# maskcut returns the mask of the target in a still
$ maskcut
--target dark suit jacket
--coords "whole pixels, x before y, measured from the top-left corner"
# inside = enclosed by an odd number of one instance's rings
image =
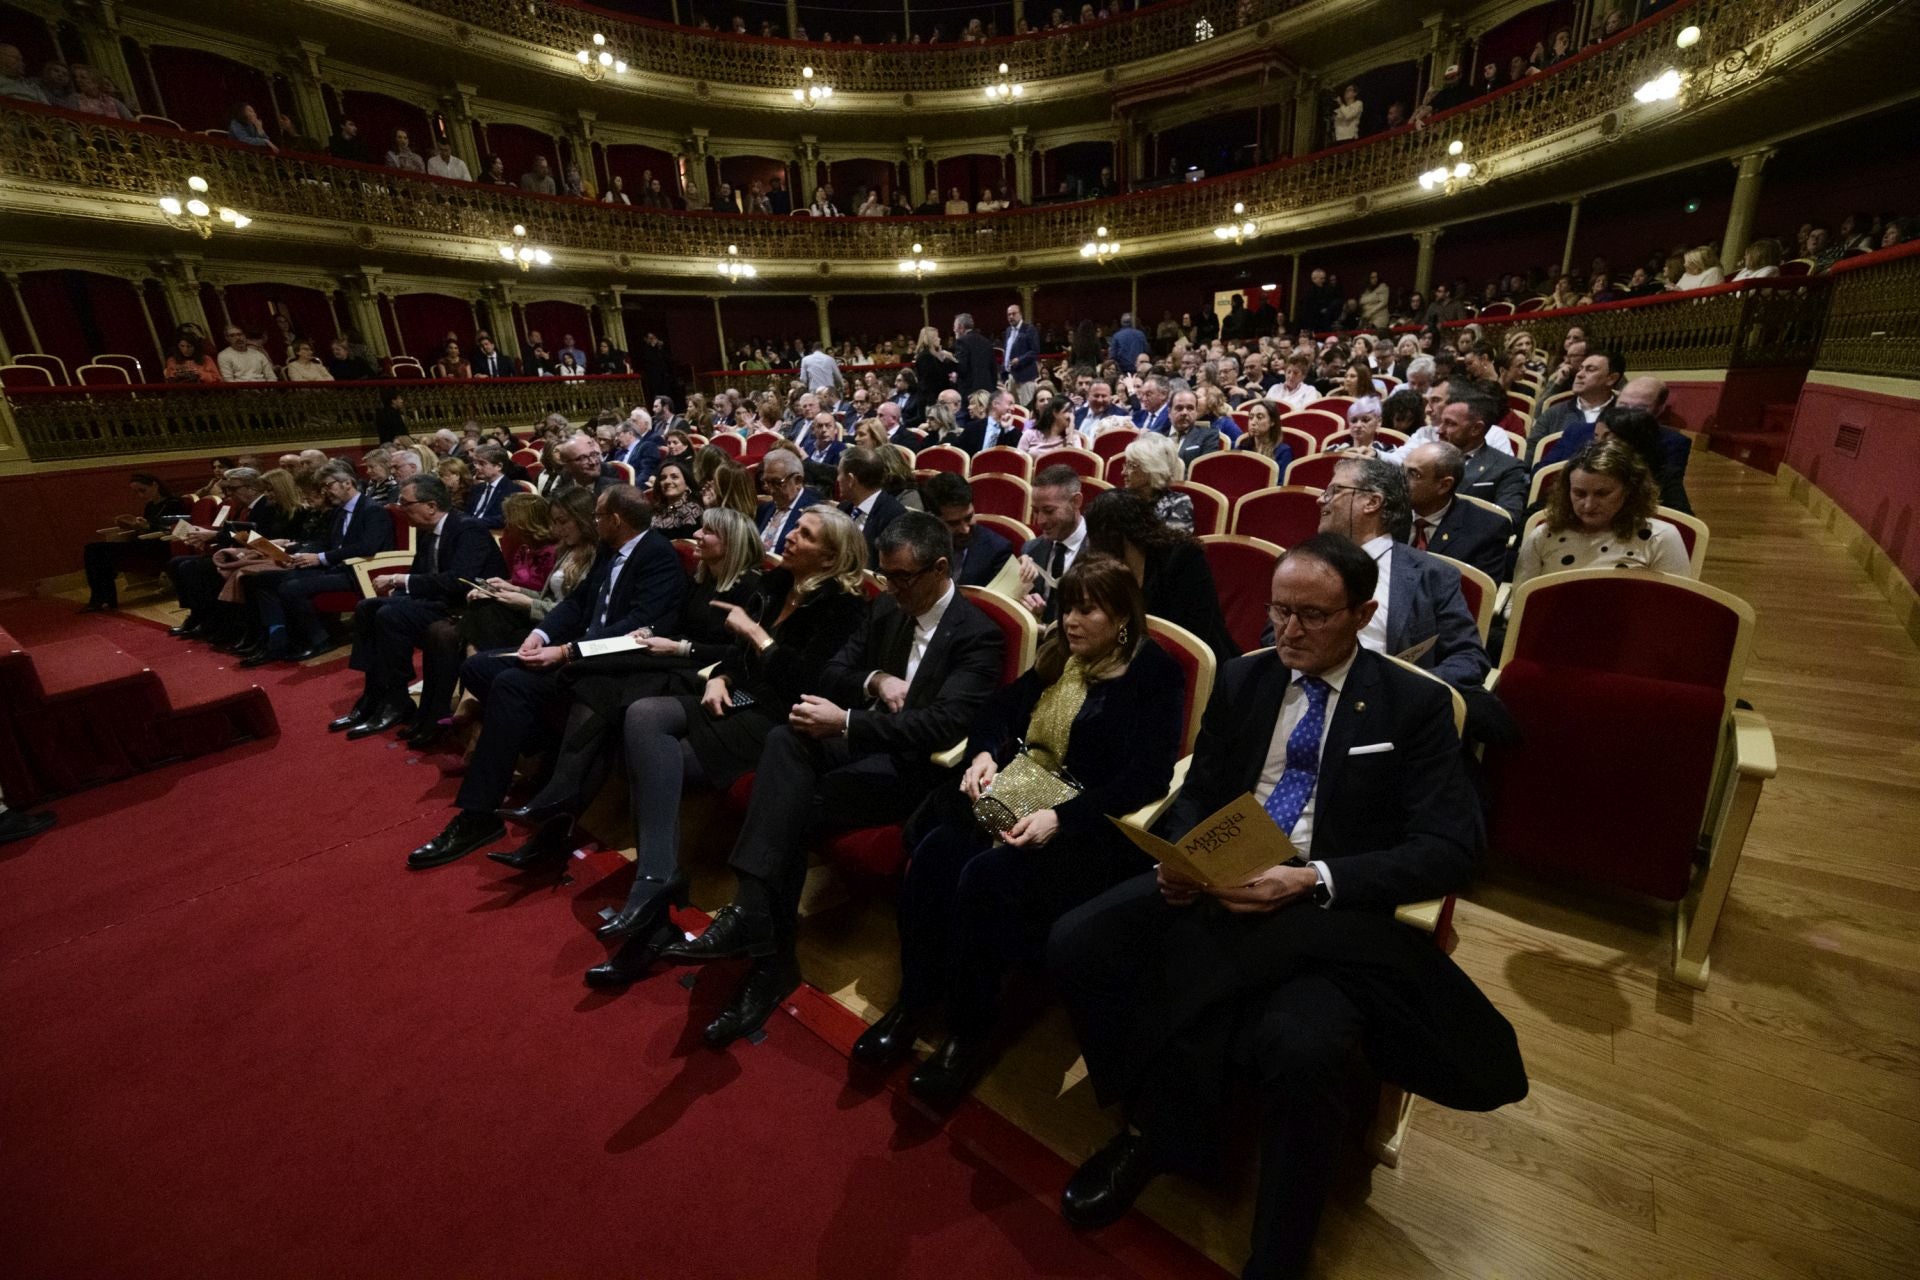
[[[957,557],[957,581],[964,586],[987,586],[996,578],[1014,550],[1011,544],[995,530],[976,524],[971,530],[966,547]]]
[[[475,479],[469,493],[466,514],[490,529],[504,528],[504,503],[508,496],[518,491],[504,474],[492,484],[488,493],[485,482]],[[484,506],[479,505],[484,492],[485,496]]]
[[[786,527],[780,533],[774,547],[774,555],[783,554],[787,537],[792,527],[792,520],[797,518],[801,511],[820,500],[818,495],[810,488],[803,488],[796,499]],[[764,535],[768,520],[776,514],[772,501],[759,503],[755,518],[756,528]]]
[[[867,710],[866,682],[875,670],[904,678],[915,621],[902,612],[894,596],[885,595],[872,602],[865,622],[826,667],[819,680],[820,695],[851,711],[847,743],[854,753],[887,752],[895,756],[903,773],[928,771],[928,754],[949,747],[964,736],[984,700],[998,686],[1003,666],[1004,636],[988,617],[957,592],[934,631],[901,711]]]
[[[516,375],[516,366],[512,357],[497,349],[491,356],[481,353],[476,353],[471,360],[471,366],[475,376],[500,377],[512,377]]]
[[[958,447],[970,455],[980,453],[984,448],[1001,446],[1014,447],[1021,437],[1021,429],[1016,425],[1003,427],[995,439],[992,447],[986,444],[987,418],[968,420],[957,442]]]
[[[1438,525],[1429,536],[1427,551],[1469,564],[1488,574],[1497,584],[1509,575],[1513,552],[1509,549],[1508,542],[1516,528],[1512,521],[1473,503],[1456,499],[1451,504]]]
[[[293,549],[323,555],[326,567],[336,567],[350,559],[374,555],[391,549],[393,544],[393,521],[385,506],[362,497],[356,498],[355,507],[344,528],[338,527],[336,512],[329,515],[330,537],[325,541],[300,545]]]
[[[863,531],[869,550],[868,566],[878,568],[878,540],[885,528],[905,513],[906,509],[903,503],[891,494],[883,490],[875,494]],[[853,516],[854,504],[846,503],[840,508],[848,515]]]
[[[1010,355],[1005,372],[1016,384],[1036,381],[1039,373],[1039,341],[1037,332],[1032,324],[1023,322],[1015,332]],[[1001,348],[1005,349],[1005,340],[1003,336]]]
[[[282,510],[269,494],[261,493],[246,509],[233,511],[222,525],[212,546],[215,550],[245,543],[255,532],[270,539],[286,536],[293,525],[293,514]]]
[[[993,348],[977,330],[969,332],[956,340],[953,353],[956,359],[957,377],[956,385],[961,394],[963,402],[969,400],[975,391],[991,391],[996,384]],[[943,387],[934,387],[928,398],[930,404]]]
[[[1415,663],[1451,685],[1463,688],[1480,686],[1491,666],[1462,593],[1458,570],[1408,545],[1395,543],[1388,556],[1389,587],[1386,653],[1398,654],[1437,635],[1437,642]]]
[[[469,589],[460,579],[479,580],[507,574],[507,567],[492,531],[463,513],[455,511],[446,514],[438,539],[429,539],[430,529],[416,530],[416,550],[406,585],[408,595],[449,604],[465,599]]]
[[[1151,641],[1142,646],[1124,674],[1112,680],[1094,682],[1072,724],[1064,762],[1066,773],[1084,789],[1056,810],[1062,837],[1091,838],[1133,847],[1106,819],[1124,814],[1162,797],[1170,783],[1182,733],[1183,682],[1178,664]],[[1033,669],[986,701],[965,748],[968,761],[985,750],[1002,766],[1015,755],[1017,740],[1026,738],[1033,710],[1045,687]]]
[[[605,623],[597,621],[606,582],[617,554],[617,548],[601,544],[592,568],[577,588],[548,613],[538,627],[554,645],[627,634],[643,626],[663,630],[677,623],[688,579],[670,539],[649,530],[633,548],[607,602]]]
[[[1465,462],[1465,473],[1456,491],[1492,502],[1506,509],[1518,528],[1524,515],[1529,484],[1529,474],[1525,463],[1485,445]]]
[[[1221,611],[1214,580],[1199,543],[1190,541],[1173,544],[1147,556],[1142,587],[1148,613],[1180,626],[1196,635],[1223,662],[1238,656],[1240,651],[1230,636]]]

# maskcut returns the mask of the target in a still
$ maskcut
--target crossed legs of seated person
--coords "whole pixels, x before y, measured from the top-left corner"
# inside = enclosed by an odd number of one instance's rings
[[[1150,873],[1123,883],[1061,918],[1048,943],[1048,966],[1071,1015],[1099,1101],[1124,1106],[1130,1127],[1087,1161],[1063,1191],[1062,1212],[1075,1226],[1096,1227],[1117,1221],[1151,1179],[1163,1171],[1208,1178],[1218,1169],[1237,1078],[1250,1078],[1264,1105],[1259,1193],[1246,1278],[1303,1275],[1349,1119],[1347,1063],[1358,1048],[1381,1078],[1456,1110],[1491,1110],[1525,1096],[1528,1086],[1512,1028],[1467,977],[1427,937],[1384,914],[1295,903],[1267,913],[1235,915],[1207,896],[1185,907],[1168,904]]]
[[[185,620],[171,631],[175,636],[214,639],[238,637],[240,617],[236,606],[226,605],[218,599],[224,581],[210,554],[174,557],[166,566],[166,574],[173,585],[178,602],[188,612]]]
[[[1017,848],[991,842],[963,808],[930,832],[915,847],[898,895],[898,924],[901,947],[901,984],[898,1002],[857,1040],[852,1055],[867,1066],[885,1067],[905,1056],[922,1026],[944,1004],[948,1036],[908,1082],[912,1093],[943,1109],[957,1103],[984,1072],[1006,980],[1014,970],[1041,959],[1050,927],[1061,915],[1139,872],[1145,859],[1130,843],[1101,831],[1077,838],[1061,835],[1045,846]]]

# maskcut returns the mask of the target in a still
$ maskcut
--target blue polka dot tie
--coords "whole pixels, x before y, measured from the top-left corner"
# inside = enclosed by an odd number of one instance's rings
[[[1290,836],[1316,787],[1329,684],[1317,676],[1308,675],[1301,678],[1300,683],[1308,699],[1308,709],[1287,739],[1286,768],[1265,803],[1265,809],[1282,832]]]

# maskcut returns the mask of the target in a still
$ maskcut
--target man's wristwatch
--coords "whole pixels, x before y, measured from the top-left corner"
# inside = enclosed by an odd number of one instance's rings
[[[1332,899],[1332,893],[1330,887],[1321,875],[1319,869],[1309,864],[1310,868],[1315,871],[1316,879],[1310,893],[1311,900],[1315,906],[1324,907],[1329,905]]]

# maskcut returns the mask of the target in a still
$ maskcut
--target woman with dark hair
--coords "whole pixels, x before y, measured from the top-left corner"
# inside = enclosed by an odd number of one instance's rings
[[[603,338],[598,341],[592,361],[591,371],[596,375],[613,376],[630,374],[632,369],[625,353],[614,347],[610,340]]]
[[[990,697],[977,716],[966,749],[969,761],[958,791],[935,799],[939,820],[916,845],[898,896],[902,980],[898,1002],[857,1040],[851,1056],[870,1066],[886,1066],[908,1053],[923,1022],[944,1005],[948,1036],[909,1080],[910,1091],[935,1107],[951,1107],[967,1093],[987,1065],[1005,979],[1015,968],[1037,960],[1054,921],[1152,864],[1110,821],[1164,795],[1181,742],[1183,682],[1179,666],[1147,636],[1147,605],[1135,574],[1114,559],[1087,555],[1065,572],[1056,588],[1061,620],[1028,672]],[[1021,815],[992,804],[994,781],[1016,758],[1075,787],[1070,799]]]
[[[82,552],[90,599],[80,612],[103,612],[118,608],[117,574],[132,569],[156,574],[164,569],[170,556],[168,541],[143,539],[144,534],[161,531],[189,513],[187,500],[174,496],[156,475],[139,471],[130,477],[129,486],[141,509],[138,515],[116,515],[110,538],[88,542]]]
[[[1020,437],[1017,446],[1021,451],[1037,456],[1062,448],[1086,449],[1090,446],[1073,424],[1073,406],[1069,400],[1062,398],[1048,403],[1045,408],[1037,411],[1032,424]]]
[[[168,356],[163,375],[164,380],[169,383],[207,384],[221,382],[222,378],[215,360],[204,353],[204,349],[198,340],[184,334],[177,338],[174,352]]]
[[[679,460],[663,459],[653,477],[649,489],[649,500],[653,510],[652,529],[671,539],[689,538],[700,528],[703,508],[693,483],[691,465]]]
[[[1158,518],[1149,502],[1131,490],[1117,489],[1100,494],[1085,508],[1086,547],[1095,553],[1110,556],[1126,565],[1142,588],[1148,613],[1189,630],[1223,662],[1239,655],[1225,624],[1212,574],[1199,544],[1192,536],[1173,530]]]
[[[468,379],[472,377],[471,365],[463,357],[457,340],[450,338],[443,345],[439,359],[435,361],[430,372],[431,376],[438,379]]]
[[[1663,445],[1662,429],[1656,417],[1648,410],[1615,403],[1604,409],[1595,424],[1593,440],[1617,439],[1631,447],[1652,473],[1659,493],[1659,505],[1687,514],[1693,514],[1684,486],[1684,467],[1671,460]]]
[[[1070,360],[1072,364],[1090,369],[1099,364],[1102,358],[1102,349],[1095,326],[1091,320],[1083,319],[1074,327],[1070,342]]]
[[[1279,427],[1279,412],[1273,403],[1263,399],[1253,399],[1242,407],[1247,416],[1247,426],[1240,438],[1234,445],[1235,449],[1255,452],[1274,460],[1282,477],[1294,459],[1292,449],[1282,436]]]
[[[1586,568],[1641,569],[1692,577],[1690,557],[1675,525],[1655,517],[1659,497],[1652,473],[1637,452],[1622,440],[1593,441],[1569,462],[1558,484],[1549,485],[1546,519],[1528,531],[1520,547],[1513,578],[1514,587],[1543,574]]]

